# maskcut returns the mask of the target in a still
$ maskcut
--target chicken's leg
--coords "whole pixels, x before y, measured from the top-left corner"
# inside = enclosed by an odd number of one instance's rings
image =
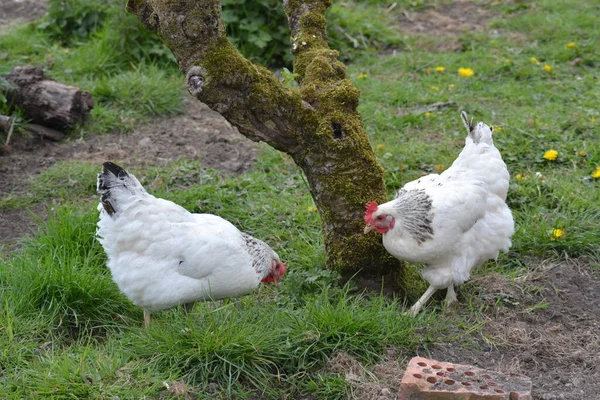
[[[143,310],[144,314],[144,328],[148,328],[150,325],[151,317],[151,313],[146,309]]]
[[[454,284],[452,284],[447,288],[446,303],[446,307],[447,307],[451,304],[457,301],[457,297],[454,288]]]
[[[429,299],[437,290],[437,289],[432,286],[429,286],[429,287],[426,291],[421,297],[411,308],[411,315],[414,317],[418,314]]]

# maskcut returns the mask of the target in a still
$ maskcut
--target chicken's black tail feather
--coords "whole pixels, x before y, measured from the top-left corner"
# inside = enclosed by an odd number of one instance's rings
[[[144,191],[142,187],[135,177],[131,175],[123,168],[111,162],[105,162],[103,165],[103,171],[98,174],[97,186],[97,190],[101,195],[101,202],[104,209],[111,216],[115,214],[118,210],[119,201],[123,195],[132,195],[140,191]]]

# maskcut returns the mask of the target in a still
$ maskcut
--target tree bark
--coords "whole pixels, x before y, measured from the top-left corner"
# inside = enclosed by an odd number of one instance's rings
[[[38,124],[59,129],[70,128],[85,120],[93,106],[92,94],[75,87],[66,85],[46,78],[41,68],[33,66],[14,67],[10,74],[4,77],[12,85],[2,89],[9,101],[23,110],[26,119]]]
[[[323,221],[328,267],[340,270],[347,277],[355,274],[363,280],[400,273],[401,265],[384,250],[379,236],[363,234],[365,204],[370,201],[385,202],[386,196],[382,170],[369,143],[358,111],[359,93],[347,76],[345,67],[338,59],[338,52],[330,49],[326,42],[324,13],[331,3],[327,0],[283,1],[290,28],[294,60],[294,72],[298,74],[299,91],[286,88],[270,71],[245,59],[226,38],[219,0],[180,1],[158,0],[128,0],[127,9],[139,17],[146,27],[154,31],[174,54],[181,70],[186,76],[188,89],[191,94],[221,114],[243,134],[253,140],[266,142],[273,147],[290,155],[306,175],[312,195]]]

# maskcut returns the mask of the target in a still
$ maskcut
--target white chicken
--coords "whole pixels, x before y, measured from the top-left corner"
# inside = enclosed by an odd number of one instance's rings
[[[135,177],[114,163],[106,162],[98,176],[97,189],[101,196],[101,201],[98,207],[100,214],[97,236],[108,257],[107,265],[117,286],[132,302],[144,309],[144,326],[149,327],[151,312],[182,304],[189,305],[197,301],[214,300],[243,295],[256,289],[261,282],[279,282],[287,267],[268,245],[246,233],[241,232],[228,221],[216,215],[191,213],[172,202],[155,197],[147,192]]]
[[[462,284],[469,279],[471,270],[488,260],[497,258],[499,250],[508,251],[514,231],[514,223],[512,214],[505,201],[509,185],[509,174],[499,152],[493,143],[491,127],[480,121],[475,127],[468,121],[466,113],[462,112],[461,116],[468,132],[465,147],[449,169],[440,174],[430,174],[408,183],[400,190],[392,201],[379,205],[374,202],[368,203],[365,218],[365,233],[374,230],[383,234],[383,244],[387,251],[398,259],[423,264],[422,277],[431,285],[411,309],[412,316],[417,315],[432,295],[439,289],[447,289],[446,304],[456,301],[454,286]]]

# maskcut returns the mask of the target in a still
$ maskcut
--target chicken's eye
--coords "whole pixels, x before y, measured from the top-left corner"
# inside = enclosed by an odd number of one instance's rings
[[[382,220],[383,219],[383,215],[382,217],[381,215],[377,217],[377,220]]]

